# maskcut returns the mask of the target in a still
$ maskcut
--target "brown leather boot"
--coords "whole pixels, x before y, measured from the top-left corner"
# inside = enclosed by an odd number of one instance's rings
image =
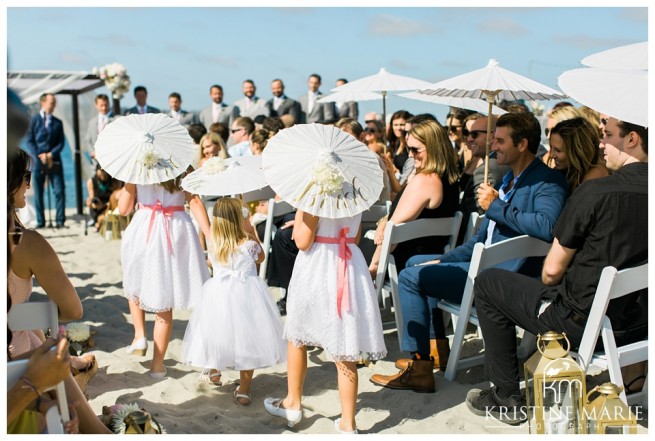
[[[434,360],[434,365],[433,369],[436,371],[445,370],[450,352],[449,343],[447,339],[430,339],[430,354]],[[408,362],[412,359],[406,358],[396,360],[395,367],[402,370],[406,368]]]
[[[412,390],[416,392],[435,392],[435,382],[432,370],[433,363],[432,360],[408,360],[407,368],[393,375],[386,375],[375,374],[370,378],[371,382],[384,387],[395,389]]]

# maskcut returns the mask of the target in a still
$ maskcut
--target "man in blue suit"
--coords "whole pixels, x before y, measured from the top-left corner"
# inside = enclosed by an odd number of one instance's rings
[[[60,155],[64,147],[64,134],[62,121],[52,115],[56,105],[55,95],[47,93],[40,96],[41,111],[31,118],[29,127],[26,137],[26,144],[33,160],[33,186],[35,193],[35,207],[37,219],[37,228],[45,228],[45,222],[43,198],[46,177],[53,190],[56,209],[56,228],[63,228],[65,220],[65,190],[63,169]]]
[[[532,114],[507,113],[497,120],[492,149],[496,154],[496,164],[510,166],[510,170],[495,188],[483,183],[478,190],[478,201],[487,214],[476,236],[458,247],[442,255],[418,256],[411,258],[399,276],[400,301],[404,319],[404,331],[402,349],[412,354],[412,359],[396,363],[402,372],[390,376],[374,375],[371,379],[374,383],[391,388],[434,391],[433,367],[442,368],[446,367],[449,350],[442,313],[435,307],[440,298],[455,302],[461,302],[474,246],[478,241],[487,245],[525,234],[551,243],[553,239],[553,228],[564,206],[568,193],[568,187],[563,174],[548,167],[535,156],[540,141],[541,133],[539,122]],[[510,270],[537,275],[541,264],[533,259],[517,259],[498,266]],[[430,319],[431,315],[436,341],[430,342]]]

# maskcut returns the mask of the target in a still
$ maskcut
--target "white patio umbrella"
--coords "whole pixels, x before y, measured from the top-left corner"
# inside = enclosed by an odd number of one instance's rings
[[[386,96],[388,91],[402,91],[415,90],[429,86],[429,82],[410,77],[392,74],[382,67],[379,72],[376,74],[352,81],[330,90],[334,92],[349,92],[353,91],[370,92],[377,92],[382,95],[383,105],[383,120],[386,124]]]
[[[582,64],[589,67],[599,68],[622,69],[648,70],[648,42],[643,42],[639,43],[614,48],[593,54],[586,57],[581,60]]]
[[[382,172],[376,155],[366,146],[347,133],[335,127],[312,123],[296,125],[290,128],[282,130],[269,141],[263,153],[263,169],[267,181],[276,194],[295,208],[316,216],[333,219],[353,216],[366,210],[378,199],[383,186]]]
[[[190,193],[207,196],[222,196],[241,195],[268,187],[263,173],[261,156],[247,156],[224,159],[215,156],[207,160],[202,167],[186,176],[181,183],[182,188]]]
[[[134,114],[119,118],[107,125],[99,135],[95,145],[96,158],[102,167],[113,177],[125,182],[137,184],[154,184],[170,180],[185,172],[195,156],[197,150],[186,128],[170,117],[164,114]]]
[[[329,94],[323,96],[316,101],[321,102],[326,102],[349,101],[360,101],[381,100],[383,96],[379,93],[375,92],[364,91],[354,90],[352,91],[345,91],[333,92]]]
[[[566,71],[558,77],[559,87],[568,95],[577,101],[599,112],[613,117],[617,119],[646,127],[648,126],[648,72],[644,70],[610,69],[595,68],[583,68]]]
[[[477,98],[459,97],[446,97],[422,94],[417,92],[407,92],[405,93],[397,94],[397,96],[409,99],[445,105],[465,109],[472,110],[487,116],[489,109],[487,102]],[[501,115],[508,112],[503,109],[493,104],[492,109],[492,114],[497,115]]]
[[[486,67],[439,82],[417,91],[422,94],[453,97],[467,97],[487,100],[488,106],[487,114],[492,113],[492,107],[495,99],[514,101],[519,100],[543,100],[562,99],[567,97],[558,91],[535,81],[500,67],[499,62],[494,59],[490,59]],[[487,142],[484,181],[488,182],[488,156],[490,148],[491,132],[491,119],[487,120]]]

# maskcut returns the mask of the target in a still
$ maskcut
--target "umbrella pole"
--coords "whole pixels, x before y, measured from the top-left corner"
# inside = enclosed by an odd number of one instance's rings
[[[385,138],[386,136],[387,127],[386,124],[386,91],[381,91],[381,92],[383,99],[383,125],[385,129]],[[387,151],[386,143],[385,142],[384,153],[385,155]]]
[[[492,107],[494,100],[495,94],[490,91],[485,91],[486,96],[488,104],[487,126],[486,141],[486,151],[484,169],[484,183],[488,183],[488,173],[489,159],[491,140],[491,127]]]

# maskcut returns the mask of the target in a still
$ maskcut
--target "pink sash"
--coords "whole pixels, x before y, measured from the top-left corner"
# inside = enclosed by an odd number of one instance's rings
[[[173,249],[170,236],[169,223],[169,219],[173,214],[175,212],[184,211],[184,206],[171,206],[163,207],[160,200],[157,200],[156,205],[151,205],[139,204],[139,209],[146,208],[151,210],[151,214],[146,243],[150,238],[151,232],[153,228],[155,219],[157,212],[161,212],[164,216],[163,218],[164,222],[167,239],[168,249],[170,254],[173,255]]]
[[[350,310],[348,281],[347,270],[347,262],[353,254],[347,244],[351,243],[355,243],[355,237],[345,237],[349,231],[348,226],[339,231],[339,237],[334,238],[330,237],[315,236],[314,242],[318,243],[335,244],[339,244],[339,255],[337,271],[337,311],[340,318],[342,318],[342,309],[347,312]]]

